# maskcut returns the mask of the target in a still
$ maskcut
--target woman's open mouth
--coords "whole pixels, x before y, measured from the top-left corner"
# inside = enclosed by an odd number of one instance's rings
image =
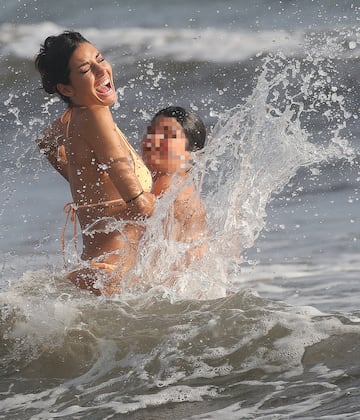
[[[103,80],[105,81],[96,87],[96,91],[99,95],[104,96],[108,96],[113,94],[113,90],[110,79],[109,78],[105,80]]]

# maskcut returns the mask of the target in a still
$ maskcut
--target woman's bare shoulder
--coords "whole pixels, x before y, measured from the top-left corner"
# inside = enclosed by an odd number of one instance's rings
[[[116,126],[113,118],[111,112],[110,112],[102,107],[97,109],[95,108],[90,108],[82,110],[76,113],[76,118],[74,118],[73,123],[79,135],[85,135],[86,139],[96,138],[100,137],[105,140],[107,138],[116,138],[115,134],[116,132]]]

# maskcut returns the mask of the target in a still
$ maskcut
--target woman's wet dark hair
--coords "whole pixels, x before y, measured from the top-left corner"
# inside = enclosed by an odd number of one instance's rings
[[[73,52],[77,48],[80,43],[88,42],[79,32],[71,31],[66,31],[61,34],[56,36],[50,36],[46,38],[45,42],[41,45],[40,50],[35,60],[35,68],[39,71],[41,76],[43,89],[50,94],[56,93],[67,103],[71,103],[70,98],[63,95],[57,90],[57,84],[60,83],[66,85],[70,83],[69,77],[70,73],[69,65],[69,61]]]
[[[152,123],[158,116],[163,116],[173,118],[175,118],[182,127],[185,135],[188,141],[187,148],[188,151],[195,151],[203,148],[205,143],[206,135],[206,129],[204,124],[201,118],[195,113],[178,106],[171,106],[157,112],[152,120]]]

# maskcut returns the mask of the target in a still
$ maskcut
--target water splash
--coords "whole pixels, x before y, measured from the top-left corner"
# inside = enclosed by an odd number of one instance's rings
[[[253,93],[240,105],[220,115],[218,121],[213,128],[207,147],[196,156],[193,171],[194,180],[201,189],[207,212],[207,221],[209,233],[209,249],[206,256],[191,267],[174,269],[177,260],[183,256],[187,248],[184,244],[177,243],[166,237],[163,227],[165,218],[169,216],[177,192],[175,187],[158,205],[154,216],[150,220],[140,252],[140,258],[135,272],[142,277],[142,285],[166,284],[171,277],[173,288],[181,297],[206,298],[223,296],[227,287],[231,289],[231,276],[239,277],[244,260],[242,256],[244,250],[252,247],[266,223],[266,210],[273,196],[281,191],[296,174],[299,168],[319,166],[343,160],[351,163],[358,154],[342,133],[351,114],[346,110],[344,96],[337,94],[338,88],[328,74],[335,73],[332,61],[311,55],[301,61],[281,55],[264,57]],[[320,118],[325,119],[328,130],[318,134],[316,124],[309,124],[309,120],[315,121]],[[313,174],[321,172],[314,169]]]
[[[348,101],[345,88],[338,79],[335,56],[344,50],[345,46],[337,41],[327,41],[320,50],[310,45],[313,40],[310,36],[304,58],[288,57],[281,54],[264,56],[257,70],[255,88],[247,98],[239,98],[239,105],[225,112],[217,112],[217,121],[212,129],[206,148],[194,156],[193,178],[201,191],[206,208],[209,231],[209,250],[203,259],[186,268],[175,268],[177,260],[187,252],[188,245],[169,240],[163,232],[164,219],[169,216],[177,191],[175,186],[157,206],[154,217],[149,220],[147,232],[141,246],[138,263],[128,282],[129,287],[133,277],[140,277],[142,286],[165,284],[171,277],[171,289],[180,297],[201,297],[205,298],[224,296],[226,288],[232,289],[231,279],[241,277],[241,265],[252,263],[244,258],[244,251],[254,246],[259,235],[266,225],[267,207],[276,193],[280,192],[296,174],[299,168],[319,166],[326,163],[343,160],[352,161],[357,154],[346,137],[347,123],[357,118],[356,112],[348,112]],[[33,180],[37,179],[47,165],[40,159],[32,137],[46,125],[51,115],[59,106],[59,100],[49,99],[41,105],[43,118],[33,117],[31,111],[27,130],[24,123],[26,110],[33,106],[30,94],[21,97],[11,94],[5,102],[8,118],[12,118],[15,134],[14,139],[5,151],[6,176],[1,185],[2,202],[0,212],[1,216],[15,195],[18,175],[32,171]],[[18,102],[22,100],[25,107],[21,108]],[[114,228],[123,229],[120,224]]]

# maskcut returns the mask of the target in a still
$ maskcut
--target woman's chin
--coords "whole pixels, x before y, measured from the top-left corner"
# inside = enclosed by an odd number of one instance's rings
[[[115,104],[117,100],[117,96],[115,92],[111,92],[113,93],[105,94],[100,94],[98,92],[96,96],[98,100],[102,104],[106,106],[111,106]]]

